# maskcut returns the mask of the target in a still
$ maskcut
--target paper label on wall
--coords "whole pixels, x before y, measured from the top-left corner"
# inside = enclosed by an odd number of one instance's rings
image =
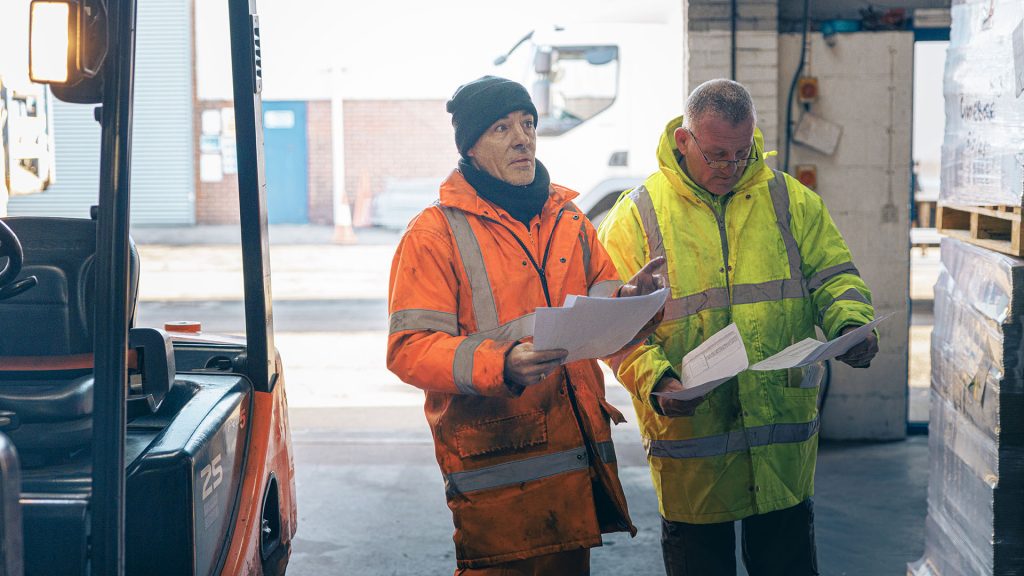
[[[808,112],[804,112],[801,116],[797,124],[793,137],[794,141],[809,147],[824,154],[831,155],[835,152],[842,133],[842,126]]]
[[[201,115],[201,131],[203,135],[219,135],[221,132],[221,114],[219,110],[214,109],[212,110],[204,110]]]
[[[204,154],[200,154],[200,181],[205,182],[218,182],[223,180],[222,160],[220,154]]]

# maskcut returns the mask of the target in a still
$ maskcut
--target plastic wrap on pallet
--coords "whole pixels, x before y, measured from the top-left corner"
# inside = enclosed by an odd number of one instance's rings
[[[932,372],[932,388],[955,406],[974,424],[994,438],[1001,433],[1003,441],[1012,444],[1024,444],[1024,417],[1005,420],[1006,411],[1015,412],[1024,402],[1024,355],[1021,318],[1024,293],[1024,261],[996,253],[949,238],[943,239],[941,251],[942,265],[935,288],[934,325],[931,344]]]
[[[925,531],[926,549],[924,558],[912,567],[913,574],[1000,576],[1015,574],[1024,563],[1024,483],[1024,449],[1001,446],[994,440],[966,420],[956,407],[933,391],[929,430],[929,463],[928,514]]]
[[[929,461],[928,514],[926,522],[926,553],[932,573],[947,575],[993,575],[992,527],[993,492],[998,483],[997,461],[998,457],[995,441],[964,420],[953,405],[933,392],[931,399],[929,430]]]
[[[940,277],[935,288],[935,316],[932,346],[932,382],[929,433],[928,515],[925,528],[926,548],[925,557],[907,567],[912,576],[1015,575],[1024,564],[1024,387],[1022,335],[1024,324],[1024,261],[948,238],[942,240]]]
[[[1018,0],[974,0],[967,2],[954,2],[951,9],[952,25],[944,76],[946,122],[942,154],[940,201],[950,204],[977,205],[1021,205],[1024,194],[1024,99],[1017,97],[1012,34],[1024,15],[1024,4]]]

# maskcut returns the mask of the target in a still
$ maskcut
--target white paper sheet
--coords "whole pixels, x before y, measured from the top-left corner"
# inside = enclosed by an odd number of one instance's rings
[[[831,359],[842,355],[867,338],[868,334],[881,322],[889,317],[890,313],[828,342],[821,342],[815,339],[809,338],[788,347],[782,351],[751,366],[750,370],[775,370],[807,366],[813,363]]]
[[[663,306],[668,296],[668,288],[662,288],[648,295],[622,298],[603,298],[579,296],[568,296],[564,307],[536,308],[534,331],[534,345],[536,350],[565,349],[570,353],[564,362],[605,357],[618,351],[630,341],[639,331]]]
[[[745,370],[774,370],[801,367],[840,356],[864,340],[878,324],[889,317],[890,313],[828,342],[821,342],[812,338],[805,339],[762,361],[750,366],[741,334],[734,323],[721,330],[685,356],[679,371],[684,391],[655,392],[656,395],[679,400],[690,400],[705,395],[721,384]]]
[[[715,334],[685,356],[680,367],[681,381],[684,391],[658,392],[654,394],[673,399],[690,400],[706,394],[721,384],[748,368],[749,363],[744,344],[737,325],[733,323]]]

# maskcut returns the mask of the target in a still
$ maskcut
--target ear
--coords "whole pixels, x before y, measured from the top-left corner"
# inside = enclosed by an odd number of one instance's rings
[[[689,138],[689,133],[682,127],[675,129],[673,134],[676,147],[679,151],[685,155],[684,150]]]

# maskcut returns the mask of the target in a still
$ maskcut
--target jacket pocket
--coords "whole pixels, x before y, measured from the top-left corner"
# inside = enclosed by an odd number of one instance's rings
[[[604,398],[598,396],[598,401],[601,408],[605,415],[616,425],[624,423],[627,421],[623,414],[616,408],[612,405]]]
[[[517,415],[481,421],[458,426],[455,431],[456,445],[460,457],[467,458],[492,455],[547,444],[547,428],[546,415],[542,409]]]

